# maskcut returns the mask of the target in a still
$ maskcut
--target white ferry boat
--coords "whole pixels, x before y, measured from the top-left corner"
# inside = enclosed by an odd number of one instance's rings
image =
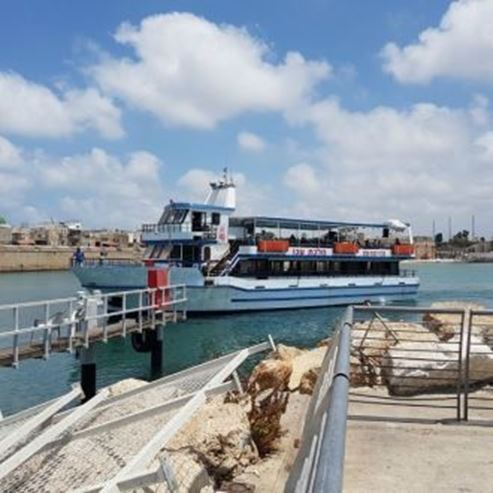
[[[414,257],[412,230],[409,225],[397,220],[375,223],[342,222],[257,216],[253,217],[235,217],[236,188],[226,172],[223,179],[210,184],[210,191],[204,203],[187,203],[169,202],[157,224],[145,224],[142,228],[142,240],[147,247],[144,262],[134,265],[117,262],[102,261],[74,266],[73,271],[85,288],[107,291],[140,289],[147,285],[147,271],[150,266],[166,268],[170,284],[187,284],[188,312],[230,312],[317,307],[372,302],[386,302],[407,300],[416,297],[420,280],[412,274],[401,270],[399,262]]]

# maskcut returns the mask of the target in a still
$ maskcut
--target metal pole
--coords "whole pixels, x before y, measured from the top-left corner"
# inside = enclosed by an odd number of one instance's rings
[[[93,343],[86,348],[82,347],[79,354],[81,367],[80,380],[82,391],[83,389],[84,397],[83,402],[87,401],[96,395],[96,374],[95,351],[95,347]]]
[[[471,339],[472,325],[472,321],[474,314],[473,310],[469,310],[468,325],[466,344],[465,370],[464,385],[464,420],[468,422],[468,405],[469,383],[470,357]]]
[[[463,356],[462,356],[465,324],[466,318],[465,311],[461,314],[460,331],[459,337],[458,366],[458,370],[457,393],[457,420],[460,421],[461,419],[461,393],[463,381]]]
[[[162,371],[163,349],[163,329],[161,325],[157,325],[154,330],[148,329],[146,335],[151,338],[151,349],[150,353],[151,361],[151,379],[161,375]]]
[[[327,419],[326,425],[322,436],[313,486],[313,492],[339,493],[342,491],[344,464],[348,400],[350,369],[349,363],[350,357],[352,314],[351,306],[347,313],[347,317],[342,326],[335,366],[334,375],[329,406],[326,413]]]

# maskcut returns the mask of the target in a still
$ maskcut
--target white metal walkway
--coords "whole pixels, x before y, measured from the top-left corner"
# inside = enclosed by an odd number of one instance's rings
[[[163,448],[205,402],[208,397],[226,392],[239,386],[236,370],[250,355],[273,348],[273,342],[270,337],[268,342],[250,347],[155,381],[113,397],[104,389],[83,405],[59,413],[62,408],[79,396],[81,389],[77,386],[64,396],[0,421],[0,492],[9,492],[104,491],[123,491],[158,483],[163,491],[178,491],[180,483],[190,479],[185,469],[177,467],[178,456],[163,452]]]

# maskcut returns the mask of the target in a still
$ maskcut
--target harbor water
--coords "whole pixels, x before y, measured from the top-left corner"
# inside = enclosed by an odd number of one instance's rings
[[[341,308],[326,308],[288,311],[263,312],[193,318],[181,323],[166,326],[164,340],[164,373],[171,373],[212,358],[265,340],[270,333],[277,342],[301,346],[311,346],[321,339],[328,336],[332,323],[341,312]],[[19,369],[0,368],[0,409],[5,416],[66,392],[72,383],[79,381],[79,363],[72,354],[55,354],[47,361],[37,360],[21,362]],[[427,306],[436,301],[453,300],[472,301],[493,309],[493,264],[425,263],[412,265],[422,280],[417,304]],[[81,287],[72,272],[39,272],[30,273],[0,274],[0,304],[73,296]],[[128,377],[149,379],[149,355],[136,353],[132,348],[130,340],[117,339],[97,345],[96,356],[98,368],[98,388]]]

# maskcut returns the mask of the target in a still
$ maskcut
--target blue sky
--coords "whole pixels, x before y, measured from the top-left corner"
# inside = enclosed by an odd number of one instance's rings
[[[0,211],[13,223],[80,218],[86,226],[136,227],[141,221],[153,221],[168,198],[202,198],[208,181],[226,165],[234,171],[238,186],[239,212],[354,220],[401,218],[415,223],[417,232],[430,233],[433,217],[443,231],[449,215],[454,217],[454,229],[468,228],[473,213],[480,234],[492,235],[491,193],[493,189],[493,124],[491,117],[493,66],[491,61],[493,0],[415,1],[312,0],[303,2],[165,1],[106,0],[85,2],[4,0],[0,7]]]

